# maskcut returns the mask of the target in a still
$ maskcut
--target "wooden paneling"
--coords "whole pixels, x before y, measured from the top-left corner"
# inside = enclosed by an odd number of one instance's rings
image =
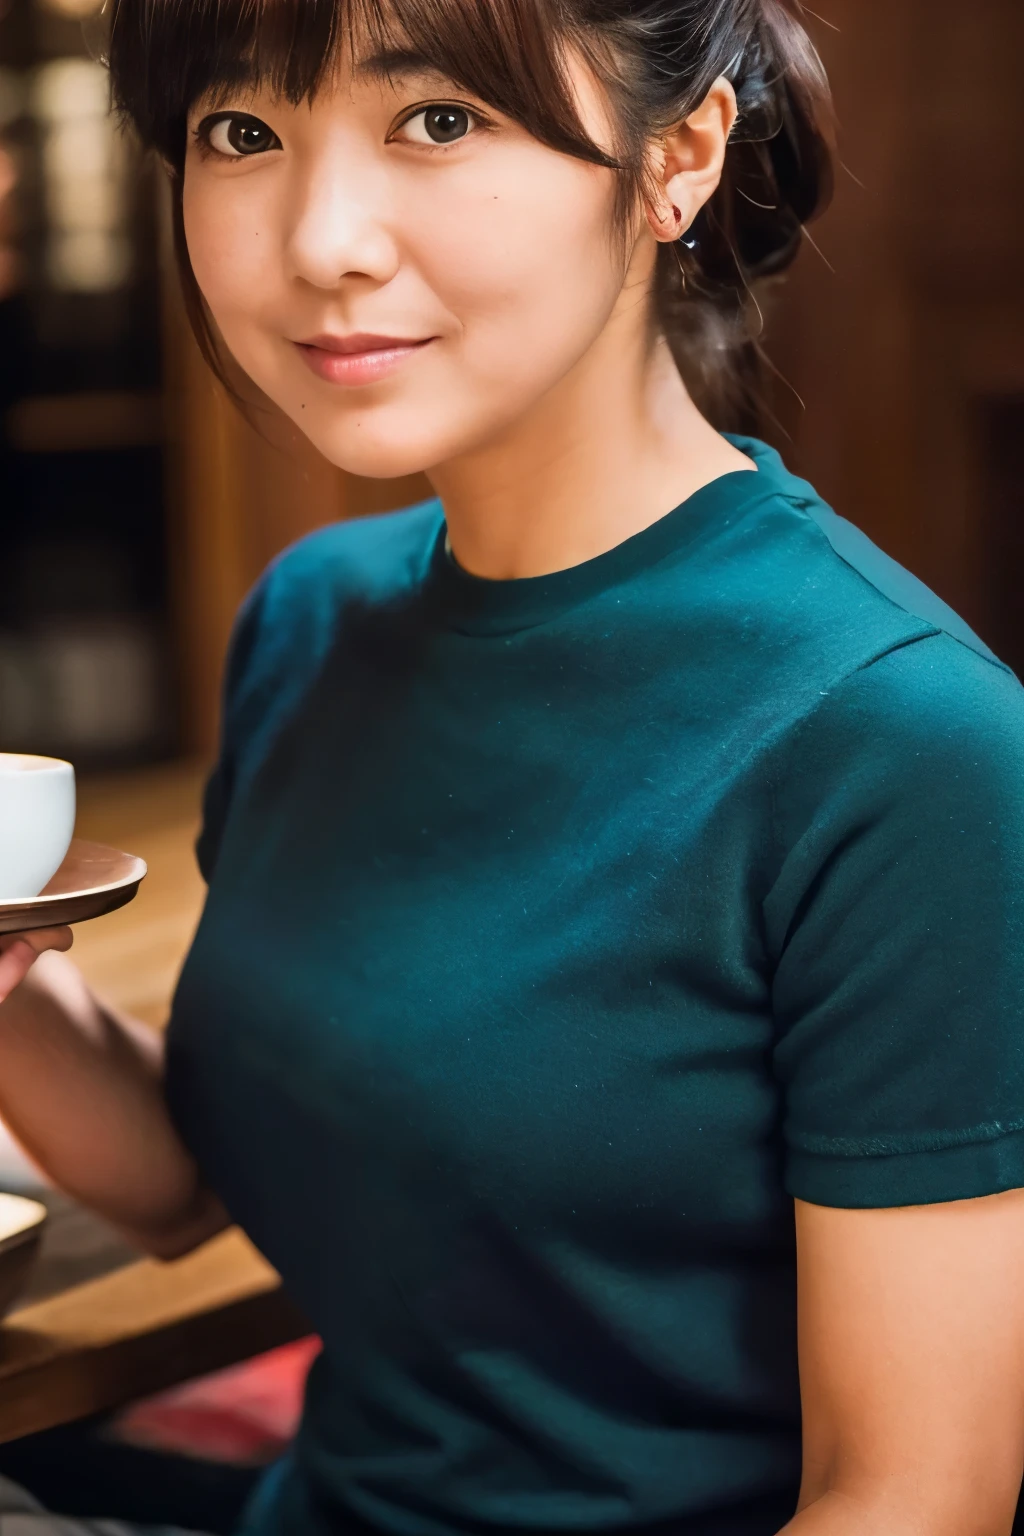
[[[981,0],[967,8],[957,0],[830,0],[816,7],[838,30],[815,29],[839,102],[843,162],[834,209],[812,232],[834,271],[809,247],[773,313],[769,350],[806,405],[779,393],[779,411],[792,439],[779,445],[842,511],[961,610],[984,633],[992,624],[988,571],[987,474],[979,423],[983,402],[1024,391],[1024,165],[1019,61],[1024,47],[1024,9],[1017,0]]]
[[[1024,394],[990,401],[982,410],[977,429],[987,476],[987,494],[984,508],[986,561],[983,588],[991,618],[992,646],[1024,679],[1024,624],[1022,620],[1022,585],[1024,581],[1024,497],[1022,493],[1022,445],[1024,441]]]

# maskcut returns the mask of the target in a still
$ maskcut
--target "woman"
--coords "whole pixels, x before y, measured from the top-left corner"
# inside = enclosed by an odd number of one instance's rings
[[[748,283],[786,266],[829,187],[828,91],[793,0],[352,0],[114,1],[111,55],[115,99],[170,168],[186,291],[210,359],[233,359],[340,467],[374,477],[426,469],[440,499],[399,514],[324,530],[278,560],[242,612],[229,670],[222,756],[210,784],[200,854],[210,898],[180,985],[163,1062],[156,1043],[104,1009],[58,957],[66,933],[4,945],[0,1110],[53,1178],[159,1255],[181,1254],[235,1219],[266,1252],[324,1340],[296,1450],[266,1481],[246,1529],[285,1536],[640,1532],[702,1536],[998,1536],[1012,1524],[1024,1448],[1024,946],[1024,701],[1018,683],[954,614],[835,515],[760,442],[718,434],[695,402],[713,397],[716,368],[747,357]]]

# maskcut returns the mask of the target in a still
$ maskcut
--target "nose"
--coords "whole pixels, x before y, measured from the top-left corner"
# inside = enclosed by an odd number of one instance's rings
[[[292,276],[319,289],[334,289],[347,278],[360,277],[385,285],[395,274],[400,263],[399,249],[388,224],[384,178],[363,172],[347,157],[328,152],[318,157],[297,189],[287,240],[287,260]]]

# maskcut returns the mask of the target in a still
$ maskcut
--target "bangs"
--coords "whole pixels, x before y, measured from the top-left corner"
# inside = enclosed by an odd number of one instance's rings
[[[115,106],[132,122],[144,143],[156,149],[171,167],[181,172],[185,155],[187,115],[194,102],[219,88],[262,87],[294,103],[316,97],[343,55],[362,62],[368,58],[384,77],[391,62],[416,60],[517,122],[548,147],[611,169],[624,168],[590,140],[580,121],[559,46],[558,8],[553,0],[112,0],[109,55]]]
[[[553,150],[617,173],[614,229],[625,253],[642,204],[658,190],[650,175],[649,143],[694,112],[719,76],[733,83],[740,112],[718,184],[682,243],[661,243],[651,295],[654,326],[667,338],[684,381],[716,425],[748,425],[761,348],[751,318],[761,316],[751,284],[788,268],[799,250],[806,224],[827,206],[832,183],[834,116],[827,80],[803,23],[803,0],[105,0],[113,104],[170,169],[172,233],[186,310],[204,357],[235,397],[221,346],[190,263],[182,202],[188,114],[194,105],[228,90],[262,89],[297,106],[334,82],[340,64],[392,79],[417,67],[442,77],[523,127],[536,140]],[[592,140],[581,119],[568,64],[580,55],[608,99],[612,141],[607,151]]]

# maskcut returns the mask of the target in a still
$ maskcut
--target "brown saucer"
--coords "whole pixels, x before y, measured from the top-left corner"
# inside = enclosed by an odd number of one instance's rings
[[[102,916],[127,904],[134,898],[148,868],[143,860],[102,844],[74,839],[60,868],[40,895],[33,898],[0,901],[0,935],[72,924]]]

